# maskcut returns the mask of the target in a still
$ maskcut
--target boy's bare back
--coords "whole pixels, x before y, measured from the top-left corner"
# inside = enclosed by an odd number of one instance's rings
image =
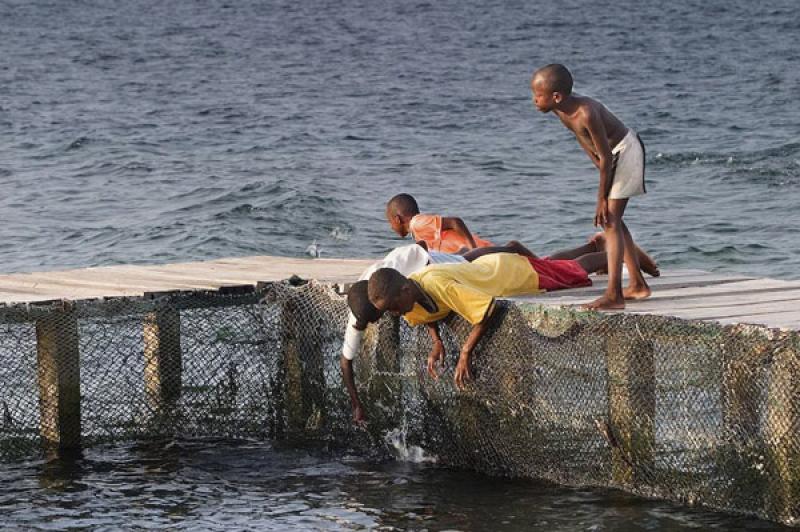
[[[571,113],[564,110],[553,110],[565,126],[573,132],[581,146],[596,165],[599,158],[596,139],[599,134],[604,134],[609,152],[627,135],[628,128],[602,104],[590,98],[573,93],[572,98],[575,106]],[[603,128],[597,128],[598,122]]]

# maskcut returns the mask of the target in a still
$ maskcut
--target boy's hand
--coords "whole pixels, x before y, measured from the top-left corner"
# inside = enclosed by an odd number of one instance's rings
[[[353,408],[353,423],[359,426],[365,426],[367,419],[363,408],[361,403]]]
[[[470,353],[462,351],[456,367],[454,376],[455,384],[458,389],[463,389],[469,381],[473,378],[469,367],[470,357]]]
[[[607,199],[603,198],[604,199],[598,199],[594,221],[594,226],[599,227],[605,227],[608,222],[608,203]]]
[[[430,352],[428,358],[427,369],[429,374],[434,380],[438,380],[438,372],[437,365],[439,369],[443,366],[444,356],[444,347],[442,342],[434,342],[433,347]]]

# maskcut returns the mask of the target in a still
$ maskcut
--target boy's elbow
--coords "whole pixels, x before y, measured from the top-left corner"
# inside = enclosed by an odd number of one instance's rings
[[[451,230],[461,228],[464,224],[463,220],[459,217],[443,217],[442,220],[442,229]]]

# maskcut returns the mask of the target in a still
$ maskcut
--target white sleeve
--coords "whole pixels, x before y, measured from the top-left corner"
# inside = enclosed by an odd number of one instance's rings
[[[342,352],[343,357],[348,360],[353,360],[358,353],[361,345],[364,334],[364,330],[357,330],[354,326],[356,322],[355,316],[351,313],[349,313],[349,317],[345,333]]]

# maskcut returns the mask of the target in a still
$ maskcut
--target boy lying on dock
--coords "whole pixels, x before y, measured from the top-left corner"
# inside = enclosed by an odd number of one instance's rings
[[[436,366],[443,363],[444,346],[438,331],[438,321],[455,312],[471,324],[473,328],[461,350],[454,377],[456,388],[463,388],[472,377],[469,366],[472,351],[487,329],[495,308],[495,298],[541,293],[545,290],[586,286],[592,285],[588,275],[603,266],[603,254],[572,260],[555,260],[505,253],[497,253],[481,257],[468,264],[433,266],[406,277],[396,270],[388,268],[379,269],[370,278],[368,285],[368,297],[373,306],[380,312],[388,311],[402,316],[410,326],[426,324],[433,343],[428,359],[428,373],[438,379]]]
[[[462,254],[472,249],[493,246],[491,242],[480,238],[477,234],[471,233],[462,219],[458,217],[445,217],[438,215],[420,213],[416,200],[410,194],[398,194],[390,199],[386,207],[386,216],[392,229],[403,238],[410,234],[416,242],[425,241],[428,250],[445,253],[457,253]]]
[[[372,273],[382,270],[396,271],[402,278],[421,286],[430,282],[442,282],[467,285],[467,294],[471,289],[468,282],[463,284],[464,274],[473,279],[482,279],[477,288],[483,298],[488,297],[518,295],[556,289],[591,285],[588,274],[597,271],[607,263],[600,241],[593,239],[583,246],[555,253],[548,258],[539,258],[518,242],[512,241],[506,246],[494,246],[475,249],[462,256],[450,255],[448,262],[461,262],[461,264],[441,264],[444,255],[425,251],[422,246],[405,246],[394,251],[384,260],[372,266],[348,292],[348,304],[351,313],[346,332],[341,361],[344,381],[351,399],[355,423],[365,421],[365,415],[355,387],[352,361],[359,351],[363,332],[369,323],[377,322],[388,307],[380,309],[371,303],[368,293],[368,282],[363,279],[372,277]],[[430,354],[428,370],[436,378],[435,363],[444,354],[440,339]],[[460,307],[447,306],[443,301],[434,317],[432,326],[452,310],[471,320],[459,312]],[[477,270],[468,267],[479,262]],[[501,258],[501,254],[520,259]],[[654,267],[656,262],[647,257]],[[492,283],[505,283],[501,287]],[[462,280],[450,281],[454,277]],[[492,257],[499,257],[493,262]]]
[[[417,244],[424,246],[426,251],[440,255],[440,260],[432,260],[431,263],[446,262],[453,262],[453,259],[446,260],[441,257],[462,255],[473,249],[491,247],[495,247],[497,252],[502,252],[503,246],[496,246],[490,241],[480,238],[477,234],[471,233],[462,219],[458,217],[447,217],[431,214],[421,214],[414,196],[403,193],[392,197],[386,205],[386,216],[393,230],[403,238],[410,234]],[[606,251],[606,235],[601,232],[593,236],[585,246],[563,251],[550,256],[551,259],[573,259],[589,253]],[[658,277],[660,273],[654,260],[638,246],[634,245],[641,270],[654,277]],[[603,268],[597,272],[606,273],[608,268]],[[513,243],[520,244],[512,240],[507,246]],[[517,250],[507,250],[507,252],[517,252]]]

